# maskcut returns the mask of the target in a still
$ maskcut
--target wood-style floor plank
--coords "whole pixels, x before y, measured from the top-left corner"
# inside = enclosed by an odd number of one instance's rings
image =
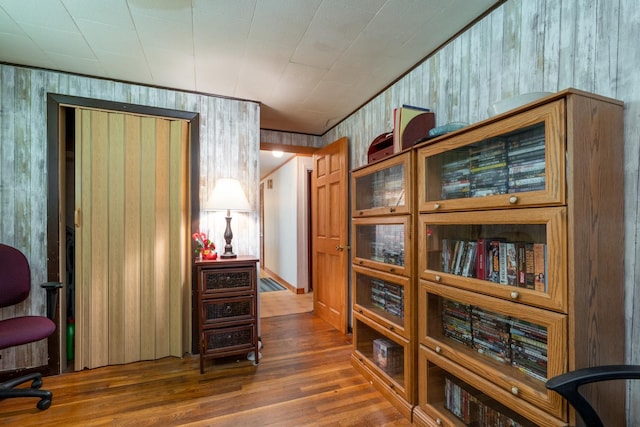
[[[303,313],[261,319],[263,358],[257,367],[247,360],[228,359],[205,362],[205,374],[199,374],[199,357],[188,355],[182,358],[172,358],[94,369],[45,378],[44,388],[54,392],[53,404],[46,412],[35,409],[36,399],[8,399],[0,402],[0,424],[20,426],[254,426],[363,426],[407,426],[411,424],[350,365],[351,338],[340,333],[311,313]]]
[[[289,314],[309,312],[313,311],[313,293],[296,294],[289,290],[282,291],[260,292],[260,317],[264,318]]]

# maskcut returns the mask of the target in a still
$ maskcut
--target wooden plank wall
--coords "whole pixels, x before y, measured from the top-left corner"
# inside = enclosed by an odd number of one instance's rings
[[[260,131],[260,143],[271,143],[275,144],[305,147],[315,147],[317,148],[322,146],[322,138],[318,136],[305,134],[281,132],[262,129]]]
[[[45,314],[44,292],[37,292],[38,284],[46,281],[47,160],[46,117],[46,93],[53,93],[129,103],[200,113],[200,180],[196,184],[200,190],[200,206],[204,204],[218,178],[235,177],[242,183],[253,208],[252,213],[234,214],[233,223],[234,237],[233,242],[235,253],[259,254],[259,159],[259,104],[255,103],[129,84],[49,71],[32,69],[0,64],[0,242],[15,246],[25,253],[30,263],[35,293],[17,308],[0,309],[0,318],[6,318],[16,314]],[[46,365],[46,343],[27,345],[19,351],[4,349],[0,361],[0,371]],[[202,211],[200,216],[201,230],[207,232],[219,247],[224,247],[223,233],[226,225],[224,216]]]
[[[391,129],[390,121],[393,108],[404,103],[427,107],[435,111],[437,125],[455,122],[473,123],[488,118],[488,107],[494,102],[516,94],[535,91],[553,92],[572,87],[625,101],[625,165],[610,165],[625,170],[625,272],[626,306],[617,308],[626,312],[627,362],[640,364],[640,283],[640,264],[637,260],[640,252],[640,202],[638,197],[640,145],[640,52],[637,45],[637,36],[640,32],[640,11],[635,0],[509,0],[425,61],[388,89],[323,136],[323,146],[343,135],[351,140],[351,168],[364,165],[369,144],[378,135]],[[629,425],[640,425],[640,380],[629,385]]]

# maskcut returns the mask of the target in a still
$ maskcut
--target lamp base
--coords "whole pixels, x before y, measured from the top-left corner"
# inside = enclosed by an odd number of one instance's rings
[[[222,259],[226,259],[237,258],[237,255],[233,253],[224,253],[220,255],[221,260]]]
[[[237,258],[237,255],[233,253],[231,242],[233,237],[233,234],[231,228],[231,224],[230,226],[231,220],[230,212],[228,209],[226,219],[226,227],[224,237],[226,244],[224,249],[225,249],[224,253],[220,255],[220,259],[226,259]]]

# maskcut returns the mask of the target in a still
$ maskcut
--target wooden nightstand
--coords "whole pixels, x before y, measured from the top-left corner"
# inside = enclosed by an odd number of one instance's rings
[[[200,372],[204,373],[204,360],[254,352],[254,364],[259,363],[259,347],[258,330],[257,259],[251,256],[239,256],[233,259],[222,259],[211,261],[199,261],[195,263],[198,287],[199,330],[200,346]]]

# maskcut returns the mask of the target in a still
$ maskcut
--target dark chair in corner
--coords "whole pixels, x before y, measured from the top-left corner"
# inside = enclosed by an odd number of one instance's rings
[[[41,285],[47,290],[47,317],[41,316],[25,316],[9,318],[0,321],[0,350],[11,347],[34,342],[47,338],[55,331],[56,326],[52,320],[55,306],[57,289],[61,287],[61,284],[52,282]],[[24,301],[29,295],[31,288],[31,278],[29,264],[23,253],[10,246],[0,244],[0,308],[8,307]],[[41,410],[45,410],[51,405],[52,395],[51,391],[41,390],[43,376],[39,373],[33,373],[0,383],[0,399],[23,397],[35,397],[40,398],[36,406]],[[29,381],[33,381],[29,388],[17,386]]]
[[[640,365],[607,365],[580,369],[562,374],[552,378],[547,381],[546,386],[549,389],[555,391],[565,398],[581,418],[587,427],[604,427],[600,418],[591,405],[578,390],[580,386],[596,382],[614,380],[640,379]]]

